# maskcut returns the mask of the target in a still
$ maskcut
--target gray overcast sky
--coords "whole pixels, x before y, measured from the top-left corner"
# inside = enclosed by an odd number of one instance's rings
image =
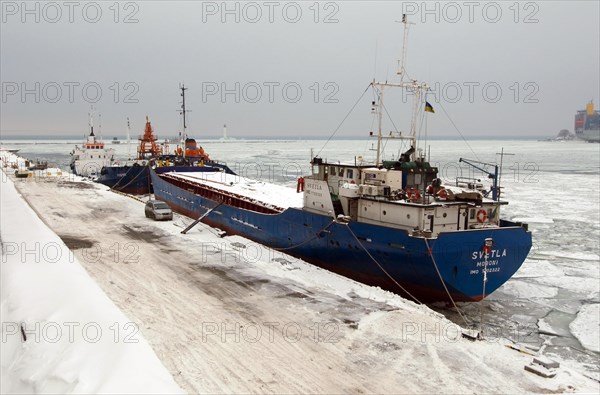
[[[87,128],[87,115],[91,101],[101,115],[104,138],[124,134],[130,116],[133,135],[143,132],[144,116],[148,115],[160,137],[175,136],[180,126],[178,84],[186,83],[190,134],[198,137],[219,135],[225,122],[231,137],[261,136],[287,137],[310,136],[330,136],[373,78],[393,80],[402,42],[401,14],[406,11],[411,24],[407,66],[409,76],[429,83],[435,90],[428,98],[437,112],[427,118],[429,135],[457,137],[443,107],[464,135],[476,137],[499,136],[554,136],[563,128],[573,131],[573,115],[591,99],[599,106],[600,1],[398,2],[344,1],[250,2],[137,1],[133,2],[34,2],[2,1],[1,48],[1,75],[2,87],[1,122],[2,135],[82,135]],[[345,137],[365,135],[372,129],[371,92],[367,92],[336,136]],[[387,102],[388,110],[399,129],[406,129],[406,114],[401,109],[409,100],[399,92]]]

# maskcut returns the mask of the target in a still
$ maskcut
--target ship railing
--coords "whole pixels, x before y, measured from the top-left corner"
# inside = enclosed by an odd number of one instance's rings
[[[499,225],[501,228],[506,227],[521,227],[526,231],[528,231],[528,225],[529,224],[518,221],[513,221],[502,219],[500,219]]]
[[[455,186],[460,187],[476,190],[480,191],[486,189],[481,181],[481,179],[469,177],[462,177],[460,176],[455,178]]]

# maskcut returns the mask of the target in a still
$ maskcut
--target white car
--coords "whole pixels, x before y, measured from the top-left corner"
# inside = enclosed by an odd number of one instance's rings
[[[145,206],[145,214],[147,218],[152,218],[155,220],[173,220],[173,213],[171,209],[165,202],[156,200],[149,200]]]

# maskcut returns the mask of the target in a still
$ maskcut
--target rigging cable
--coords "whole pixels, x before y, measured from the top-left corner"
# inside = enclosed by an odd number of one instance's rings
[[[318,157],[325,147],[329,142],[335,135],[341,127],[342,125],[353,111],[360,101],[371,85],[372,84],[369,84],[349,111],[334,131],[329,137],[320,150],[317,154],[316,156]]]
[[[469,148],[476,158],[476,159],[480,161],[479,157],[477,155],[468,142],[464,136],[460,131],[454,122],[449,115],[440,101],[440,102],[437,103],[444,112],[446,116],[449,120],[455,129]]]

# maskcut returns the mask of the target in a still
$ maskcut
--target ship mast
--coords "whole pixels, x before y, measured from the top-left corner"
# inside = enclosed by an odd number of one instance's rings
[[[404,25],[403,30],[403,44],[402,48],[401,57],[398,61],[398,67],[397,74],[400,75],[401,81],[402,82],[404,77],[405,71],[405,63],[408,45],[408,39],[409,25],[414,23],[407,22],[406,14],[403,14],[401,23]]]
[[[405,68],[407,49],[407,42],[409,27],[410,24],[407,20],[406,14],[403,14],[401,23],[404,23],[403,43],[401,57],[398,61],[398,69],[396,74],[400,76],[400,83],[376,82],[374,79],[371,84],[378,92],[378,103],[373,103],[373,111],[377,110],[378,120],[377,147],[376,160],[376,166],[382,165],[381,150],[381,143],[383,139],[399,139],[410,140],[411,147],[414,149],[411,155],[411,160],[415,160],[415,152],[417,152],[416,132],[417,126],[417,119],[419,108],[421,101],[421,92],[428,89],[427,84],[414,80],[404,82],[404,76],[406,75]],[[414,94],[414,102],[409,134],[406,138],[400,134],[396,136],[390,135],[384,137],[382,133],[382,126],[383,112],[385,109],[383,100],[385,87],[394,87],[406,89],[410,91]]]
[[[128,116],[127,119],[127,140],[128,150],[127,157],[128,155],[128,160],[131,160],[131,152],[130,154],[131,149],[130,132],[130,120]]]
[[[93,106],[92,106],[89,113],[88,114],[89,120],[90,132],[90,136],[96,136],[94,135],[93,126],[93,114],[94,110]]]
[[[187,131],[186,118],[186,112],[188,112],[188,110],[186,110],[185,103],[185,91],[189,88],[185,88],[184,84],[180,85],[182,99],[182,103],[180,113],[182,115],[183,119],[183,135],[181,136],[181,140],[183,151],[183,155],[185,158],[185,153],[186,149],[185,145],[185,141],[187,138],[187,134],[186,129]]]

